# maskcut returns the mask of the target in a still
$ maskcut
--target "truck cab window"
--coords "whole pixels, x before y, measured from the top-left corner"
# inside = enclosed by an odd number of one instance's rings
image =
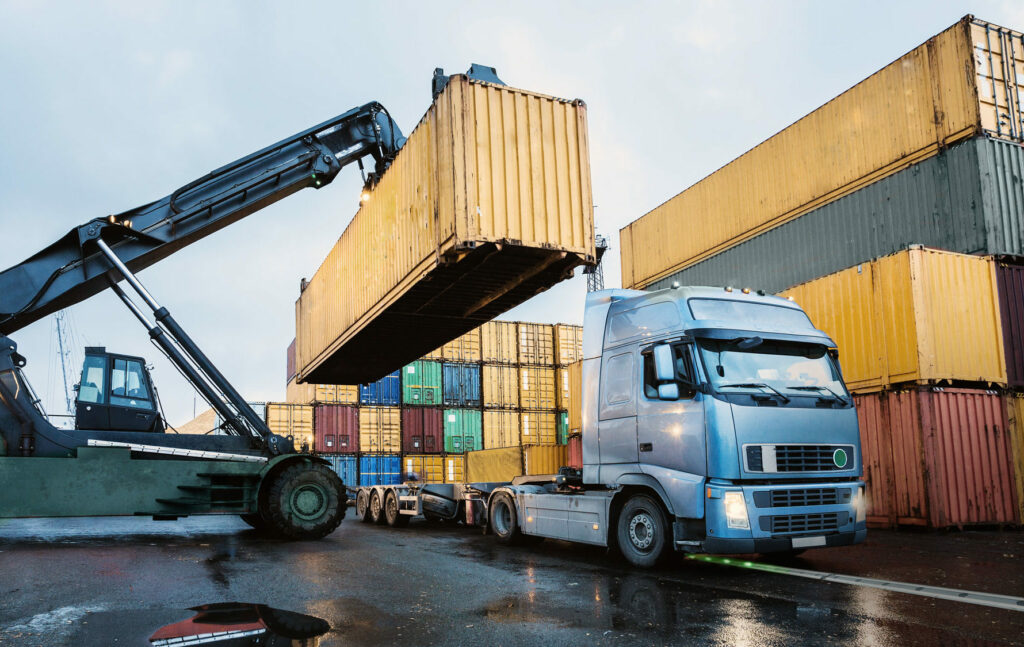
[[[79,386],[78,401],[86,403],[101,404],[105,403],[105,385],[106,357],[86,356],[84,361],[81,381]]]
[[[673,348],[675,366],[676,380],[684,397],[691,397],[687,392],[692,392],[694,384],[692,365],[690,359],[689,344],[675,344]],[[655,370],[654,355],[651,349],[643,351],[644,391],[645,397],[652,399],[658,399],[658,383]]]
[[[137,361],[122,359],[115,359],[113,369],[111,373],[111,404],[121,406],[140,408],[150,408],[149,396],[142,365]]]

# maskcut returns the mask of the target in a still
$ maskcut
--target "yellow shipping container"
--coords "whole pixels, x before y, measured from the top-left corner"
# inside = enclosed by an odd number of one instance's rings
[[[296,304],[296,357],[298,380],[327,383],[358,383],[379,377],[390,367],[403,365],[519,304],[523,299],[562,280],[570,269],[594,259],[594,238],[585,104],[474,81],[455,75],[411,134],[392,164],[302,292]],[[523,280],[511,282],[504,277],[515,275]]]
[[[952,143],[982,134],[1021,142],[1022,111],[1019,97],[1024,96],[1024,64],[1020,34],[969,16],[622,229],[620,235],[623,286],[640,288],[709,257],[933,155]],[[1011,56],[1011,40],[1016,43],[1017,56]]]
[[[561,366],[565,366],[578,360],[582,359],[582,336],[583,330],[582,326],[563,324],[556,324],[554,328],[555,352],[555,363]]]
[[[519,411],[495,410],[484,410],[483,415],[483,447],[487,449],[514,447],[521,445],[521,424]]]
[[[401,451],[401,418],[400,407],[360,407],[359,412],[359,433],[360,451],[370,453],[397,453]]]
[[[358,404],[359,400],[358,386],[349,385],[299,384],[293,379],[288,382],[286,389],[286,401],[290,403],[309,404]]]
[[[402,480],[416,481],[422,483],[444,483],[444,459],[439,455],[421,455],[407,454],[403,457]]]
[[[521,436],[523,445],[553,445],[557,443],[557,413],[553,411],[522,411],[521,416]]]
[[[561,407],[568,411],[569,434],[582,433],[582,359],[570,365],[567,369],[569,384],[569,397],[565,407]]]
[[[449,455],[444,457],[444,483],[461,483],[466,482],[465,475],[465,460],[464,455]]]
[[[483,364],[482,369],[482,386],[483,404],[484,408],[507,409],[516,409],[520,407],[519,376],[519,369],[514,366]]]
[[[481,361],[481,336],[479,328],[475,328],[452,341],[446,344],[442,348],[442,356],[445,361],[465,363],[476,363]]]
[[[554,329],[550,324],[524,323],[520,322],[518,326],[519,338],[519,363],[523,365],[550,366],[554,364]]]
[[[524,367],[519,368],[519,404],[523,409],[552,410],[556,409],[555,368],[542,367]]]
[[[523,456],[521,447],[506,447],[508,448],[488,449],[468,452],[464,455],[465,459],[466,480],[470,483],[497,482],[507,482],[523,474]]]
[[[283,403],[267,403],[266,410],[266,422],[271,432],[283,436],[293,435],[295,448],[300,451],[307,452],[311,451],[314,446],[313,421],[313,407],[307,405]]]
[[[570,405],[571,395],[569,377],[569,369],[567,365],[556,369],[556,396],[557,408],[561,410],[567,410]]]
[[[943,381],[1006,383],[1006,372],[993,259],[915,247],[797,286],[781,293],[792,298],[807,312],[815,326],[829,334],[837,344],[845,381],[852,390],[866,392],[905,382],[933,383]]]
[[[481,354],[483,362],[495,364],[515,364],[519,362],[518,337],[518,326],[517,322],[497,321],[491,321],[481,326]]]
[[[560,468],[568,464],[567,445],[537,445],[524,447],[523,451],[524,469],[524,475],[538,475],[557,474]]]
[[[1015,484],[1016,488],[1016,498],[1018,506],[1017,523],[1024,523],[1024,395],[1015,394],[1006,397],[1006,402],[1008,418],[1008,428],[1010,432]]]

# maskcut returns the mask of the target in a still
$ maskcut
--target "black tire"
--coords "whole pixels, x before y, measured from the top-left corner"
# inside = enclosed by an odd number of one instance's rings
[[[360,488],[358,491],[356,499],[356,512],[357,518],[364,523],[368,523],[372,520],[369,513],[369,494],[366,489]]]
[[[442,517],[436,515],[430,512],[424,511],[423,516],[425,521],[430,524],[438,524],[443,521]]]
[[[648,495],[638,494],[628,499],[619,514],[616,535],[617,543],[624,558],[633,565],[642,568],[654,567],[663,557],[667,543],[667,523],[660,503]]]
[[[386,495],[384,505],[385,518],[388,526],[395,527],[404,527],[408,525],[410,517],[399,512],[399,505],[398,498],[394,490],[389,490]]]
[[[378,490],[374,489],[370,495],[369,504],[369,512],[372,523],[379,525],[385,523],[386,520],[381,499]]]
[[[285,468],[272,479],[264,503],[265,515],[272,530],[289,539],[301,540],[322,538],[335,530],[344,518],[346,510],[347,495],[341,480],[336,473],[327,466],[319,463],[295,463]]]
[[[254,529],[262,532],[267,531],[270,527],[261,514],[257,512],[258,513],[246,514],[240,515],[240,518],[247,524]]]
[[[490,505],[488,519],[491,530],[499,542],[507,544],[518,544],[523,543],[525,537],[519,528],[517,509],[511,496],[501,491],[493,497]]]

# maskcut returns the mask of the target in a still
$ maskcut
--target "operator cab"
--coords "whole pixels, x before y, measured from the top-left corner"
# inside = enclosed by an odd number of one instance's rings
[[[108,353],[104,347],[86,347],[81,380],[77,386],[75,428],[83,430],[164,432],[163,420],[157,410],[154,391],[144,358]]]

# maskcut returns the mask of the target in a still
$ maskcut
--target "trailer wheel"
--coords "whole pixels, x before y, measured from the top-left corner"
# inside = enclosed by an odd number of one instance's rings
[[[339,476],[327,466],[317,463],[309,464],[297,463],[287,467],[273,478],[268,491],[265,505],[266,515],[272,529],[289,539],[317,539],[333,532],[340,524],[346,513],[347,494]]]
[[[371,520],[369,512],[369,497],[367,490],[360,488],[358,491],[356,501],[356,515],[359,520],[365,523],[369,523]]]
[[[398,498],[394,490],[389,490],[385,499],[385,516],[388,525],[392,527],[402,527],[407,526],[410,518],[409,515],[400,514]]]
[[[524,536],[520,530],[517,511],[512,497],[502,491],[494,497],[491,503],[488,517],[491,528],[499,542],[507,544],[522,543]]]
[[[380,494],[375,488],[370,495],[369,505],[371,521],[375,524],[382,524],[386,521]]]
[[[665,552],[667,523],[660,504],[648,495],[639,494],[631,497],[625,504],[619,514],[617,526],[617,543],[625,559],[635,566],[647,569],[657,564]]]

